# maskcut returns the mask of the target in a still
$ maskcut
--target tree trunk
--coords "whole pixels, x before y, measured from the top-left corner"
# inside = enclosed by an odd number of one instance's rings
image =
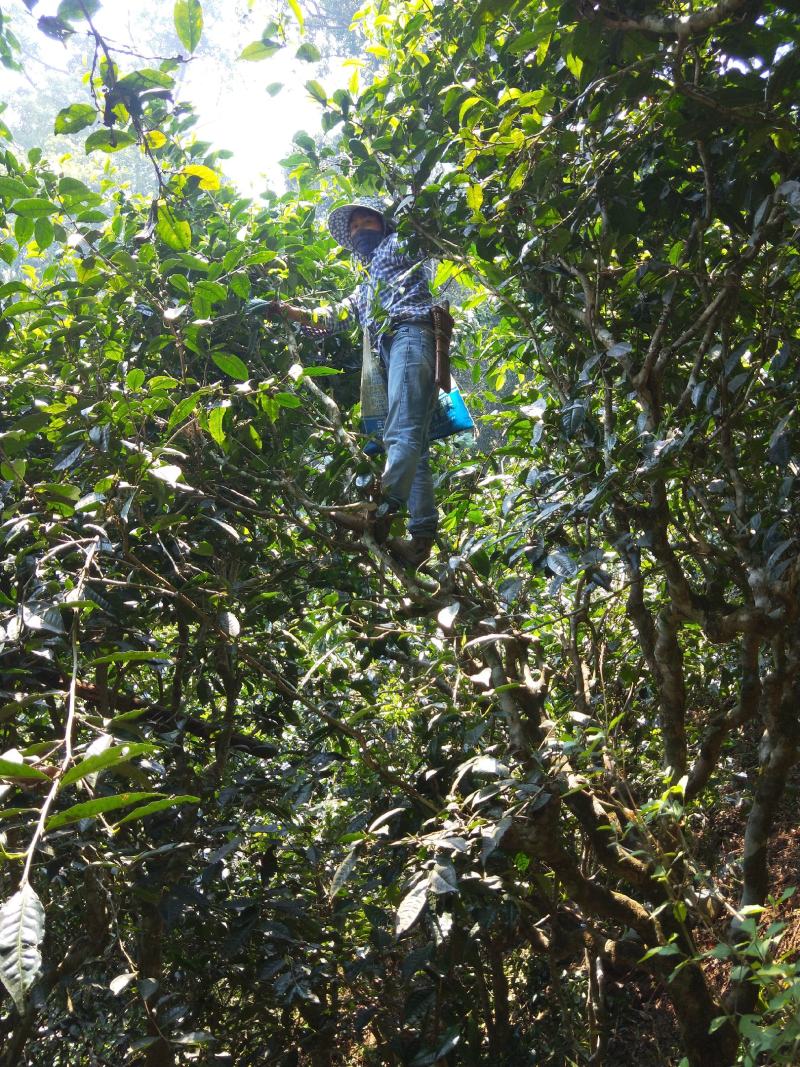
[[[160,983],[162,975],[162,945],[163,923],[158,904],[146,902],[141,905],[141,925],[139,943],[139,978],[150,978]],[[157,1039],[146,1051],[145,1060],[146,1067],[175,1067],[174,1051],[158,1025],[157,1011],[154,1001],[147,1005],[147,1035]]]

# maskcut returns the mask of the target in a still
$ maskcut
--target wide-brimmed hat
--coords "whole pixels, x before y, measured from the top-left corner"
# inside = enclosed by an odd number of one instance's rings
[[[334,209],[328,216],[328,227],[333,237],[337,243],[351,251],[355,251],[350,234],[350,223],[353,212],[357,210],[367,210],[375,212],[383,218],[387,233],[395,230],[395,225],[387,216],[388,205],[377,196],[357,198],[351,202]]]

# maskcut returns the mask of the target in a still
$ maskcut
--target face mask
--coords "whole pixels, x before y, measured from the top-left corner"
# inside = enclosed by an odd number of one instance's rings
[[[365,258],[370,258],[374,253],[378,245],[382,242],[384,235],[381,231],[373,230],[359,230],[352,238],[353,246],[357,253]]]

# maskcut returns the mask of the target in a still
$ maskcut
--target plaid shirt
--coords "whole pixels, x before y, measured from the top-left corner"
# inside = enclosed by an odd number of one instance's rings
[[[406,253],[404,244],[396,233],[390,233],[378,246],[368,265],[368,276],[349,297],[338,303],[315,310],[315,326],[303,328],[312,336],[329,335],[339,333],[349,328],[353,317],[369,333],[372,344],[377,349],[379,337],[397,320],[426,318],[429,314],[433,303],[429,285],[431,269],[428,261],[411,259]]]

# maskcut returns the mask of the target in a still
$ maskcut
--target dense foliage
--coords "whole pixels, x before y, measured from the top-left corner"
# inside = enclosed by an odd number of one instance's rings
[[[795,832],[800,693],[798,351],[800,178],[796,4],[726,0],[710,5],[567,0],[378,3],[355,16],[378,73],[330,96],[317,79],[307,86],[324,108],[324,140],[299,133],[286,164],[290,191],[248,201],[223,179],[220,155],[192,136],[193,112],[172,99],[178,59],[143,64],[102,37],[98,0],[67,0],[39,26],[52,35],[88,34],[95,54],[88,89],[53,115],[56,133],[86,133],[86,152],[145,152],[158,178],[154,201],[133,194],[111,164],[94,188],[1,133],[0,475],[2,759],[1,1064],[284,1064],[687,1064],[697,1067],[798,1062],[800,993],[790,878],[775,866],[777,836]],[[354,404],[358,341],[316,343],[253,312],[252,298],[330,301],[351,287],[353,267],[325,234],[323,209],[357,191],[390,195],[404,233],[437,262],[436,284],[457,306],[456,368],[483,429],[471,450],[439,446],[435,459],[444,525],[436,556],[417,576],[405,572],[368,536],[359,540],[331,521],[331,508],[368,490],[372,467],[361,451]],[[242,57],[267,62],[304,14],[293,0]],[[202,3],[177,0],[174,29],[187,56],[202,40]],[[4,15],[0,60],[25,64]]]

